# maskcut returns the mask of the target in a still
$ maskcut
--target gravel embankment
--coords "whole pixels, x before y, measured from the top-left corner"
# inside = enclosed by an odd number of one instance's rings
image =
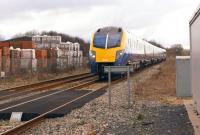
[[[8,130],[17,126],[18,125],[22,124],[22,122],[11,122],[7,120],[5,122],[4,120],[0,120],[0,133],[2,133]]]

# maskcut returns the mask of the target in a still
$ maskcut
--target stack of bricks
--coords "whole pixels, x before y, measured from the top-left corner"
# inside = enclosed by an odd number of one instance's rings
[[[37,48],[40,49],[46,49],[52,51],[52,52],[56,50],[60,49],[59,54],[60,55],[55,55],[58,57],[66,58],[71,57],[77,58],[82,57],[82,51],[80,49],[80,45],[79,43],[65,42],[61,42],[61,36],[34,36],[33,35],[32,40],[36,45]],[[51,56],[55,57],[56,56],[54,55],[48,55]]]
[[[2,69],[2,49],[0,49],[0,73]]]
[[[10,51],[9,47],[3,47],[2,50],[2,70],[7,74],[11,73],[10,72],[10,62],[11,64],[10,59]]]
[[[21,58],[21,52],[20,48],[14,49],[12,48],[10,51],[11,56],[10,54],[11,58],[11,73],[14,74],[18,74],[20,72],[21,60],[20,62]]]

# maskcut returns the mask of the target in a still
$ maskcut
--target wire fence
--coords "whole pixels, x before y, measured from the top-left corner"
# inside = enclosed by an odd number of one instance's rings
[[[48,58],[32,59],[12,58],[8,56],[4,56],[0,59],[1,79],[12,79],[16,78],[29,79],[33,78],[39,80],[53,79],[51,78],[53,77],[64,76],[69,74],[76,73],[88,72],[89,70],[88,61],[86,57],[82,57],[76,58],[72,57],[60,58]]]

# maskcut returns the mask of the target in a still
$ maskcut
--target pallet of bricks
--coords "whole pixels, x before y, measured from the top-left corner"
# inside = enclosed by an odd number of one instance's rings
[[[0,50],[3,50],[1,51],[2,53],[1,57],[2,56],[1,60],[2,58],[1,63],[2,61],[1,73],[1,77],[5,77],[5,76],[10,74],[10,62],[11,64],[10,59],[10,51],[9,47],[4,47]]]
[[[32,37],[32,41],[37,44],[37,49],[49,49],[54,48],[54,49],[58,47],[61,41],[61,37],[59,36],[49,36],[43,35],[45,36],[34,36]]]
[[[70,52],[71,48],[71,45],[74,43],[68,42],[61,42],[58,46],[58,47],[60,50],[60,56],[58,60],[57,61],[59,69],[62,69],[60,70],[68,68],[71,62],[72,56],[73,58],[73,54],[74,53]]]
[[[58,67],[59,69],[63,69],[67,67],[66,65],[70,65],[74,63],[75,62],[79,62],[82,55],[82,53],[80,50],[80,45],[79,43],[65,42],[61,42],[61,36],[35,36],[31,39],[37,44],[37,48],[40,49],[44,49],[48,50],[48,67]]]
[[[77,62],[78,64],[82,63],[83,53],[80,49],[80,44],[78,43],[74,43],[74,47],[75,57],[77,58]]]
[[[49,49],[47,50],[48,62],[48,68],[49,72],[53,73],[57,72],[57,70],[59,66],[59,58],[61,57],[61,53],[62,53],[60,49],[58,48],[54,49]]]
[[[0,47],[0,72],[1,72],[0,76],[1,78],[3,74],[2,69],[2,49]]]
[[[11,74],[14,75],[18,75],[22,72],[20,72],[21,66],[21,49],[19,48],[14,49],[13,47],[10,47],[10,51],[11,63]]]
[[[21,49],[21,69],[22,69],[29,72],[36,71],[37,69],[37,60],[35,56],[35,49]]]
[[[78,59],[80,64],[82,64],[83,60],[83,51],[79,50],[78,53]]]
[[[70,64],[71,62],[74,66],[75,63],[75,65],[80,63],[81,61],[82,63],[82,51],[80,49],[80,44],[78,43],[71,43],[67,46],[69,46],[69,49],[67,50],[69,61]]]
[[[38,70],[41,71],[46,70],[47,66],[48,66],[47,63],[47,54],[48,54],[46,49],[36,49],[36,53],[35,51],[36,55],[36,56],[38,64]]]

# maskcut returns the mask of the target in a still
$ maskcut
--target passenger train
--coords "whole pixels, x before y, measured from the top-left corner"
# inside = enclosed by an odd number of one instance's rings
[[[114,27],[105,27],[97,30],[92,36],[91,42],[90,45],[89,57],[91,69],[92,74],[97,74],[101,77],[104,76],[104,66],[118,66],[133,65],[135,70],[136,70],[140,68],[160,62],[166,59],[166,50],[155,46],[137,37],[126,30],[122,28]]]

